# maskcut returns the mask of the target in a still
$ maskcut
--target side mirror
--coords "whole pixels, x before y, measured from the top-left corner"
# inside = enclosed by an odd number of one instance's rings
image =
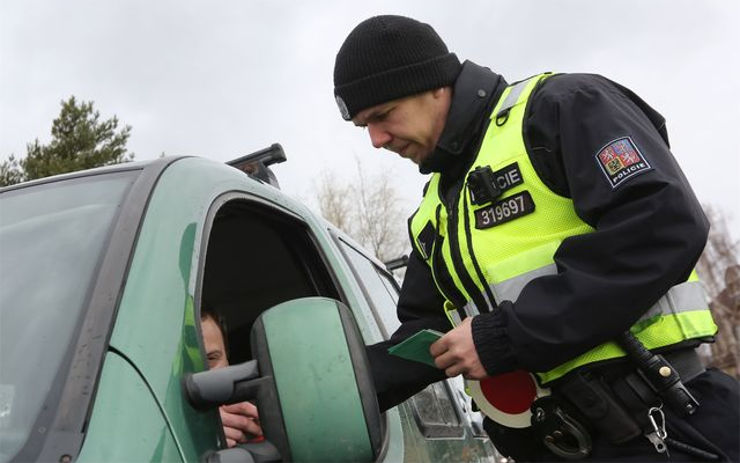
[[[369,462],[377,459],[382,443],[380,413],[363,341],[352,314],[344,304],[332,299],[312,297],[282,303],[262,313],[255,322],[250,335],[251,349],[257,360],[226,368],[189,375],[183,380],[187,395],[194,407],[201,409],[246,400],[256,400],[265,436],[277,449],[283,461],[343,461]]]

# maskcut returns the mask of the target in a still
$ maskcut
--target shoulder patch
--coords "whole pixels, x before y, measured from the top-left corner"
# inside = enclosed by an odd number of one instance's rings
[[[630,137],[621,137],[610,142],[598,151],[595,157],[599,166],[613,189],[628,179],[642,172],[646,172],[652,168]]]

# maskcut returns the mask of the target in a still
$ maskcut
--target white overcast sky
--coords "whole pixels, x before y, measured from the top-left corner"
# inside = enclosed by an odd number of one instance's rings
[[[736,135],[740,130],[739,0],[500,1],[264,1],[232,0],[206,1],[0,0],[0,159],[25,155],[26,144],[36,138],[48,142],[52,119],[59,114],[59,102],[71,95],[93,102],[104,118],[116,115],[133,129],[128,145],[138,161],[166,155],[195,155],[225,161],[280,141],[289,159],[274,169],[285,191],[309,199],[314,180],[325,168],[349,175],[355,171],[354,157],[359,157],[368,171],[392,170],[409,214],[415,207],[425,180],[411,163],[370,147],[366,133],[341,120],[332,95],[332,74],[335,54],[348,32],[360,21],[375,14],[405,14],[431,24],[459,57],[487,66],[514,81],[542,71],[601,73],[632,89],[666,117],[674,153],[702,202],[715,205],[732,218],[733,235],[740,238],[740,150]]]

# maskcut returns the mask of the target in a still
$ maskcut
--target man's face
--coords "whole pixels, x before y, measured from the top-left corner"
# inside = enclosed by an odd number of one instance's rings
[[[220,328],[212,316],[207,316],[202,319],[201,326],[207,359],[210,369],[222,368],[229,365],[226,353],[224,339]]]
[[[352,120],[356,126],[367,128],[372,144],[375,148],[384,148],[394,152],[405,158],[409,159],[418,165],[432,153],[444,128],[451,99],[451,90],[449,86],[381,104],[360,111]]]

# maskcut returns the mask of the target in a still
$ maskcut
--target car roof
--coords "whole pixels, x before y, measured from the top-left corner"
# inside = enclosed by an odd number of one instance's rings
[[[130,162],[126,162],[118,164],[71,172],[42,178],[20,183],[6,187],[0,188],[0,192],[4,192],[49,183],[76,178],[106,173],[127,171],[132,170],[140,170],[149,167],[157,166],[162,169],[173,162],[187,156],[170,156],[160,158],[153,160]]]

